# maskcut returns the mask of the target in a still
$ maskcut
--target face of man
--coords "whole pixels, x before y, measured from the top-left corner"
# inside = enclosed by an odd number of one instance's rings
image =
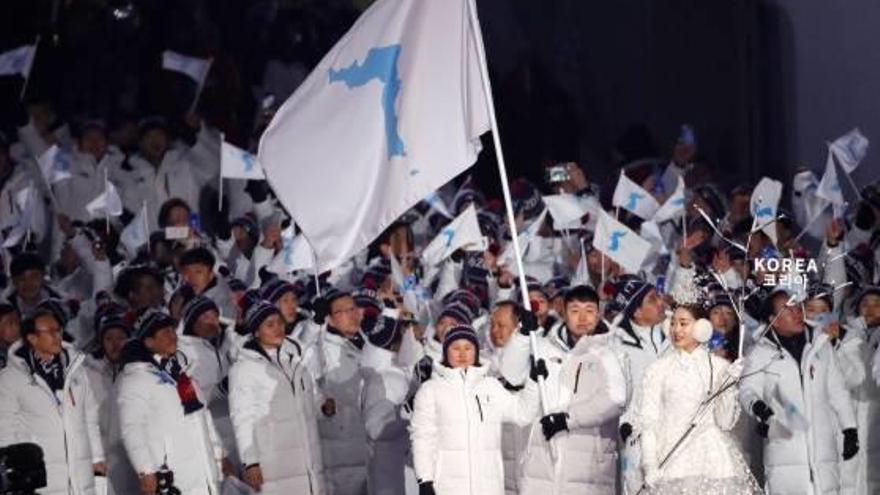
[[[805,330],[804,321],[804,314],[799,304],[788,304],[789,296],[785,294],[777,294],[773,300],[773,313],[775,320],[773,327],[780,335],[788,337],[801,333]]]
[[[181,271],[181,275],[186,282],[191,285],[194,290],[198,295],[204,292],[212,281],[214,277],[214,275],[211,267],[200,263],[184,266]]]
[[[649,291],[643,300],[641,305],[633,314],[635,323],[641,326],[649,327],[661,323],[665,318],[666,305],[662,298],[655,289],[649,289]]]
[[[95,160],[99,162],[103,157],[107,150],[108,144],[105,133],[101,129],[90,128],[85,131],[80,139],[79,143],[80,151],[93,156]]]
[[[296,320],[299,305],[297,296],[292,292],[288,291],[277,301],[276,305],[287,323],[291,323]]]
[[[160,306],[164,304],[163,295],[163,289],[158,281],[153,276],[143,275],[135,281],[133,289],[129,292],[128,299],[129,303],[135,310],[149,307]]]
[[[546,319],[550,309],[548,300],[542,292],[538,291],[530,291],[529,294],[530,301],[532,302],[532,309],[538,320],[539,324],[542,324]]]
[[[346,296],[334,299],[330,306],[329,322],[331,326],[347,337],[353,337],[359,332],[362,318],[362,310],[356,306],[353,298]]]
[[[578,339],[583,336],[592,334],[595,330],[600,318],[599,307],[594,301],[587,302],[574,300],[567,303],[565,307],[565,314],[564,319],[569,332],[572,336]]]
[[[30,302],[36,302],[36,299],[40,297],[43,286],[44,271],[40,269],[30,269],[13,278],[13,284],[20,298],[25,301]]]
[[[209,310],[199,316],[199,317],[193,325],[193,333],[197,336],[206,339],[212,339],[219,335],[220,329],[219,315],[217,311]]]
[[[175,206],[169,210],[166,218],[168,227],[185,227],[189,226],[190,214],[190,210],[182,206]]]
[[[880,295],[871,294],[863,297],[859,305],[858,312],[864,319],[869,328],[880,325]]]
[[[257,338],[260,344],[269,348],[277,348],[281,346],[285,337],[284,327],[284,323],[281,317],[277,314],[273,314],[262,323],[257,331]]]
[[[120,362],[123,348],[128,337],[123,329],[117,328],[111,328],[104,333],[101,343],[105,358],[112,363],[116,363]]]
[[[494,347],[498,349],[502,348],[506,345],[518,324],[513,308],[507,305],[503,305],[498,307],[493,311],[491,319],[490,338]]]
[[[805,314],[806,319],[815,319],[818,315],[823,313],[827,313],[831,311],[831,309],[826,300],[819,298],[815,298],[807,301],[804,306]]]
[[[48,315],[38,317],[35,321],[35,331],[27,336],[27,341],[40,358],[48,360],[62,352],[62,334],[63,330],[60,324],[54,316]]]
[[[439,319],[435,325],[435,333],[434,338],[439,341],[442,342],[448,330],[457,325],[461,323],[454,318],[449,316],[444,316]]]
[[[20,338],[20,319],[18,313],[15,311],[11,311],[0,318],[0,344],[7,347],[11,345]]]
[[[139,146],[140,153],[150,162],[154,164],[160,164],[168,148],[169,144],[168,137],[164,130],[158,129],[152,129],[145,133],[143,137],[140,139]]]
[[[177,350],[177,335],[174,328],[169,326],[159,330],[151,337],[144,338],[145,347],[153,353],[164,357],[168,357],[174,354]]]

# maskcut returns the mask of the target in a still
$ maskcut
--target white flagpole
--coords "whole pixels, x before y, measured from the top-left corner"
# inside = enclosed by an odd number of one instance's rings
[[[496,159],[498,167],[509,227],[511,234],[518,274],[521,296],[524,308],[528,311],[532,311],[528,293],[527,281],[523,265],[521,252],[509,188],[508,179],[495,112],[493,97],[481,32],[476,7],[475,0],[467,0],[473,34],[476,43],[477,53],[482,82],[487,103]],[[545,382],[543,377],[538,377],[538,386],[543,416],[550,413],[547,400]],[[539,358],[537,351],[537,340],[534,332],[530,332],[530,344],[532,356],[536,362]],[[558,458],[556,454],[555,444],[548,442],[551,459],[554,464]]]
[[[36,57],[36,53],[39,45],[40,39],[40,35],[37,35],[34,46],[34,51],[31,57],[31,62],[28,72],[27,76],[25,76],[23,85],[20,94],[20,101],[23,101],[28,85],[31,71],[33,67],[33,63]]]
[[[197,86],[194,99],[188,111],[189,115],[195,112],[198,102],[206,80],[210,71],[211,66],[213,61],[213,57],[208,58],[208,64],[205,73],[199,82]]]
[[[105,185],[105,229],[108,236],[110,233],[110,224],[109,201],[109,195],[108,186],[109,182],[108,175],[108,170],[106,167],[104,171]]]
[[[151,249],[150,234],[147,201],[144,199],[142,209],[143,215],[144,231],[147,238],[146,241],[147,252],[150,256]]]
[[[222,211],[223,199],[223,168],[222,164],[223,160],[223,144],[225,141],[225,133],[221,132],[220,136],[221,138],[220,155],[220,160],[221,162],[219,178],[218,195],[218,212]]]

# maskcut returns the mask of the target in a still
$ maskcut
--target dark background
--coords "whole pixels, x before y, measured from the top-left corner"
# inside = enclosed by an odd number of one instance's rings
[[[540,182],[543,164],[569,160],[580,161],[591,177],[610,188],[620,164],[645,156],[668,157],[683,122],[695,127],[701,161],[707,163],[723,189],[767,175],[787,181],[798,166],[808,166],[821,175],[828,141],[858,125],[869,140],[880,127],[880,51],[876,47],[880,3],[873,0],[747,0],[725,1],[685,0],[618,0],[612,3],[577,0],[477,0],[493,79],[500,128],[511,175],[524,175]],[[349,26],[367,1],[323,0],[4,0],[0,9],[0,50],[12,48],[41,35],[41,44],[27,99],[49,98],[67,121],[97,116],[112,122],[157,113],[180,118],[193,91],[189,82],[159,69],[159,54],[166,48],[197,56],[216,58],[198,110],[232,140],[246,145],[253,131],[256,108],[252,88],[259,84],[268,58],[297,59],[310,68]],[[0,84],[1,123],[8,132],[21,81],[4,77]],[[490,190],[497,186],[491,153],[483,153],[475,173]],[[855,176],[858,183],[880,176],[876,154],[870,154]],[[133,15],[120,19],[113,14],[130,8]]]

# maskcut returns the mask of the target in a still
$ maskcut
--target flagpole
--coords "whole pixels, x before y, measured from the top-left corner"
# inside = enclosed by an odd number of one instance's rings
[[[143,215],[144,231],[146,235],[147,239],[147,244],[146,242],[148,256],[152,255],[151,254],[151,246],[150,237],[149,220],[148,216],[149,214],[146,200],[144,200],[142,208],[143,210]]]
[[[110,223],[109,200],[109,195],[108,186],[109,182],[108,175],[108,170],[106,167],[104,171],[105,185],[105,226],[106,234],[109,235],[110,233]]]
[[[844,172],[844,174],[847,178],[850,185],[852,187],[860,201],[864,199],[863,198],[858,188],[847,169],[841,165],[836,153],[833,150],[833,145],[829,143],[829,152],[832,157],[832,160],[836,162]]]
[[[204,84],[210,71],[211,66],[213,62],[213,56],[208,59],[208,64],[204,76],[200,80],[197,86],[194,99],[188,111],[189,115],[195,112]]]
[[[493,97],[484,48],[475,0],[466,0],[477,53],[481,78],[487,104],[497,165],[498,167],[509,227],[511,234],[518,274],[520,290],[523,306],[528,311],[532,311],[531,303],[529,297],[526,276],[522,260],[521,249],[519,242],[506,168],[495,111]],[[538,376],[538,383],[539,394],[543,415],[549,414],[545,383],[544,377]],[[531,353],[535,362],[539,359],[537,349],[537,340],[534,332],[529,333]],[[549,451],[553,464],[558,458],[553,443],[548,442]]]
[[[35,59],[40,40],[40,35],[37,35],[34,46],[34,51],[31,57],[31,62],[28,68],[28,75],[24,78],[24,82],[20,94],[20,101],[23,101],[28,85],[31,71],[33,67],[33,63]]]
[[[221,132],[220,136],[221,138],[220,155],[220,160],[221,162],[219,178],[218,195],[218,212],[222,212],[223,198],[223,144],[225,141],[225,133]]]

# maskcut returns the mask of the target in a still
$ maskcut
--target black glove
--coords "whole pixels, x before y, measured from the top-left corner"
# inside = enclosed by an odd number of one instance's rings
[[[535,360],[534,357],[530,358],[531,362],[530,373],[529,375],[531,380],[537,382],[539,377],[542,377],[546,380],[549,375],[545,360],[541,359]]]
[[[329,305],[327,301],[322,297],[318,297],[313,300],[312,305],[314,314],[313,317],[314,322],[320,325],[324,324],[325,320],[329,313]]]
[[[844,461],[851,459],[859,452],[859,442],[857,430],[854,428],[849,428],[842,431],[844,437],[842,457]]]
[[[624,423],[620,425],[619,432],[622,442],[626,442],[628,438],[632,435],[633,431],[632,425],[629,423]]]
[[[432,481],[427,481],[423,482],[419,482],[419,495],[435,495],[434,485]]]
[[[538,327],[537,319],[533,312],[527,311],[523,311],[520,317],[520,323],[519,332],[525,336],[529,336],[531,332],[536,331]]]
[[[553,413],[541,418],[540,422],[542,426],[543,433],[548,442],[551,440],[553,436],[562,431],[568,431],[567,419],[568,415],[565,413]]]
[[[759,436],[763,438],[768,438],[769,430],[769,424],[763,422],[756,424],[756,431]]]
[[[269,188],[266,181],[258,180],[249,180],[245,187],[245,191],[251,198],[254,203],[261,203],[268,198]]]
[[[758,418],[761,423],[767,423],[770,417],[774,415],[773,410],[768,407],[767,404],[760,400],[758,400],[753,404],[752,409],[753,414]]]

